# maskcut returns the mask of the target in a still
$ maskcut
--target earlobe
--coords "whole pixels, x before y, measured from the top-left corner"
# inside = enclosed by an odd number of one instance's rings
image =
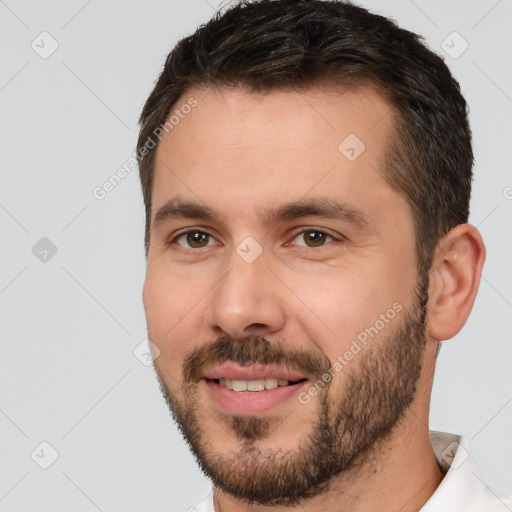
[[[485,246],[478,229],[470,224],[461,224],[449,231],[440,241],[437,247],[430,274],[428,319],[427,320],[427,331],[429,336],[438,340],[446,340],[456,335],[464,325],[472,309],[479,285],[482,270],[485,259]]]

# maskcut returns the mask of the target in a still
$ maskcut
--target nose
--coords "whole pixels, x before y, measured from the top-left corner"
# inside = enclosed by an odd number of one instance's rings
[[[286,306],[282,295],[285,287],[267,266],[264,254],[250,264],[245,261],[234,251],[228,263],[225,273],[209,296],[210,301],[205,312],[205,322],[208,328],[212,330],[216,336],[229,335],[234,339],[238,339],[251,335],[259,335],[263,336],[280,331],[284,326],[286,319]]]

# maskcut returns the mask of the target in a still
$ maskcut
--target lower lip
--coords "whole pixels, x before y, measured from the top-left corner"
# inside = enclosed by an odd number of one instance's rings
[[[209,389],[214,401],[218,403],[223,411],[228,414],[239,415],[256,415],[264,413],[271,410],[276,407],[283,404],[299,393],[299,392],[308,382],[307,380],[296,384],[280,387],[270,390],[266,390],[255,392],[248,391],[242,392],[233,391],[219,384],[212,380],[204,380]]]

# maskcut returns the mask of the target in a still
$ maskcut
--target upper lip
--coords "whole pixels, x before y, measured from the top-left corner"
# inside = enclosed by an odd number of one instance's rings
[[[202,377],[206,379],[219,379],[240,380],[247,381],[274,378],[278,380],[285,380],[293,382],[308,378],[304,374],[274,367],[261,365],[241,366],[235,363],[230,362],[226,362],[219,365],[209,368],[203,372]]]

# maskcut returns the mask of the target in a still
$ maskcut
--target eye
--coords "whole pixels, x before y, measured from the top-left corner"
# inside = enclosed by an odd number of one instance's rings
[[[303,246],[310,248],[319,247],[326,245],[329,241],[333,241],[336,239],[331,235],[318,229],[313,228],[309,228],[297,233],[293,240],[301,240],[305,243],[296,243],[296,245]]]
[[[214,245],[215,242],[209,234],[196,229],[192,229],[187,231],[183,232],[170,240],[168,245],[171,245],[175,243],[181,247],[188,249],[196,249],[206,247],[210,245]],[[214,243],[208,243],[209,241]]]

